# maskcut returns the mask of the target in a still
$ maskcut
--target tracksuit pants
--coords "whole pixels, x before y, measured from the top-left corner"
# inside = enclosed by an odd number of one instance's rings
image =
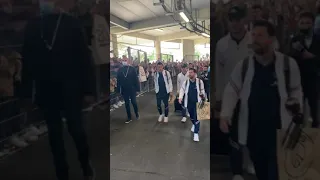
[[[201,121],[197,120],[197,114],[196,110],[197,108],[196,103],[188,103],[188,107],[187,108],[190,115],[190,119],[191,119],[193,126],[194,124],[195,130],[194,128],[194,133],[198,133],[199,131],[200,126],[200,122]]]
[[[159,94],[156,95],[157,101],[157,106],[159,114],[162,115],[163,113],[161,103],[162,101],[165,107],[164,113],[165,117],[168,117],[169,109],[169,98],[170,94],[169,93],[167,94],[163,94],[165,95]]]

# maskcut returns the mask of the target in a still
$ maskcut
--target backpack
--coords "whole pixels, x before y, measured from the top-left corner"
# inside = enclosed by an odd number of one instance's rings
[[[289,57],[286,55],[284,55],[284,67],[283,71],[284,69],[285,85],[286,91],[289,97],[290,97],[290,84],[291,80],[290,73],[290,66]],[[243,62],[241,72],[241,78],[243,84],[245,79],[245,78],[248,68],[249,61],[249,57],[246,57]]]
[[[198,78],[196,78],[198,82],[200,90],[200,94],[203,89],[201,89],[200,79]],[[189,80],[186,80],[185,83],[185,90],[187,87],[187,81]]]

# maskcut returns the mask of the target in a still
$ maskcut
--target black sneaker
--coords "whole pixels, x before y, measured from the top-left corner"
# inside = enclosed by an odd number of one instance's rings
[[[139,120],[140,119],[140,115],[137,115],[136,118],[136,120]]]
[[[125,123],[127,124],[131,122],[133,120],[130,119],[128,120],[126,120]]]

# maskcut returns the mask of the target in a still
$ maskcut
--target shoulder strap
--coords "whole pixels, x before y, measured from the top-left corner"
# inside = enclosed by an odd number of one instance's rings
[[[285,86],[286,90],[289,97],[290,97],[291,92],[290,91],[291,76],[290,73],[290,64],[289,57],[286,55],[284,55],[284,70]]]
[[[249,57],[246,57],[244,60],[242,65],[241,76],[242,84],[244,82],[248,67],[249,61]]]
[[[169,82],[168,79],[169,81],[168,76],[168,71],[166,69],[165,72],[168,85],[169,83]]]

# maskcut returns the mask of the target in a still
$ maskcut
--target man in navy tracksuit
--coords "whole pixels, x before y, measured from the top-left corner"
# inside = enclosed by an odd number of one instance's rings
[[[204,96],[205,98],[204,86],[203,81],[198,78],[196,78],[196,70],[190,67],[189,72],[189,79],[185,81],[182,85],[180,89],[179,98],[179,103],[181,104],[183,103],[186,108],[187,108],[190,115],[190,118],[193,124],[191,130],[194,134],[194,141],[198,142],[199,140],[199,136],[198,134],[200,126],[200,121],[197,120],[197,103],[205,100]],[[184,98],[184,102],[182,102],[183,100]]]
[[[155,83],[155,88],[157,101],[157,105],[158,111],[160,115],[158,119],[158,122],[162,122],[162,121],[164,117],[164,122],[167,123],[168,122],[169,104],[169,98],[172,93],[173,88],[172,84],[172,80],[169,72],[165,70],[164,71],[164,66],[162,62],[158,61],[157,66],[158,71],[156,74],[156,78],[154,79]],[[164,114],[163,116],[163,113],[161,105],[161,102],[163,102],[165,107]]]

